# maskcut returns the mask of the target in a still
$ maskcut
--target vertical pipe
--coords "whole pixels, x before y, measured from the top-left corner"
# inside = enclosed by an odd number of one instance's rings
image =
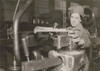
[[[15,19],[13,21],[14,26],[13,24],[14,30],[14,41],[13,39],[14,45],[14,53],[17,60],[20,61],[20,56],[19,47],[19,43],[18,30],[19,21],[23,14],[32,2],[34,0],[28,0],[24,6],[22,6],[24,7],[20,9],[16,15]]]

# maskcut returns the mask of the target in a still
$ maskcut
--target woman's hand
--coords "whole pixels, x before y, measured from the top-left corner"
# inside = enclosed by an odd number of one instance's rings
[[[79,38],[74,38],[70,41],[76,42],[74,43],[78,43],[78,45],[84,45],[85,43],[86,42],[82,39],[78,37]]]
[[[74,39],[72,39],[72,42],[78,43],[76,44],[82,47],[80,48],[84,48],[85,44],[85,43],[84,39],[78,38]]]
[[[78,44],[79,45],[84,45],[85,43],[86,42],[82,39],[81,38]]]

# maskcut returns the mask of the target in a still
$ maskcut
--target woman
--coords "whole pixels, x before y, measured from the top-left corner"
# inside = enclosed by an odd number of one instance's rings
[[[73,6],[69,8],[69,10],[70,22],[71,26],[66,29],[76,30],[77,31],[78,29],[78,37],[73,34],[70,34],[68,35],[72,37],[72,42],[74,42],[73,46],[74,44],[74,49],[76,45],[76,48],[81,50],[82,51],[86,51],[86,48],[90,47],[91,43],[90,40],[89,36],[90,38],[90,34],[89,31],[84,28],[82,24],[86,23],[85,22],[84,19],[85,13],[84,15],[84,10],[82,6]],[[85,63],[84,70],[82,71],[88,71],[89,63],[86,53],[85,52],[83,62]]]
[[[85,29],[82,24],[84,24],[84,16],[85,16],[83,7],[81,6],[73,6],[69,8],[69,12],[70,22],[71,26],[66,29],[68,29],[78,32],[74,34],[69,34],[69,36],[73,37],[72,41],[77,43],[78,42],[77,46],[78,45],[82,47],[80,48],[85,48],[90,47],[90,43],[91,43],[89,38],[90,36],[90,32],[89,34],[88,30]],[[76,34],[77,34],[77,35],[76,36]],[[76,37],[77,37],[77,38],[76,39]]]
[[[67,30],[71,30],[71,32],[68,32],[68,36],[70,37],[70,46],[69,47],[70,51],[74,51],[72,50],[76,51],[74,50],[79,50],[84,52],[84,54],[82,58],[82,61],[79,63],[83,63],[85,64],[81,67],[73,71],[79,71],[83,70],[84,71],[88,71],[89,63],[87,56],[85,52],[86,50],[85,49],[89,47],[90,47],[90,45],[91,43],[89,38],[90,34],[88,31],[88,30],[85,29],[82,24],[84,24],[84,19],[83,19],[85,15],[84,12],[84,10],[82,6],[76,5],[78,6],[71,6],[69,9],[70,24],[70,27],[67,28]],[[50,51],[52,52],[49,52],[49,56],[59,57],[59,52],[54,51]],[[62,50],[61,52],[63,52]]]

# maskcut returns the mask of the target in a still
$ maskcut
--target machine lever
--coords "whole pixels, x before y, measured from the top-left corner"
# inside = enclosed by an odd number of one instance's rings
[[[27,44],[26,38],[22,38],[22,42],[25,55],[27,59],[28,62],[29,60],[29,52]]]

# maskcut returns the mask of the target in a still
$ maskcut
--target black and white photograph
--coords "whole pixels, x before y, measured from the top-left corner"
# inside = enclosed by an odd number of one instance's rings
[[[0,71],[100,71],[100,0],[0,0]]]

